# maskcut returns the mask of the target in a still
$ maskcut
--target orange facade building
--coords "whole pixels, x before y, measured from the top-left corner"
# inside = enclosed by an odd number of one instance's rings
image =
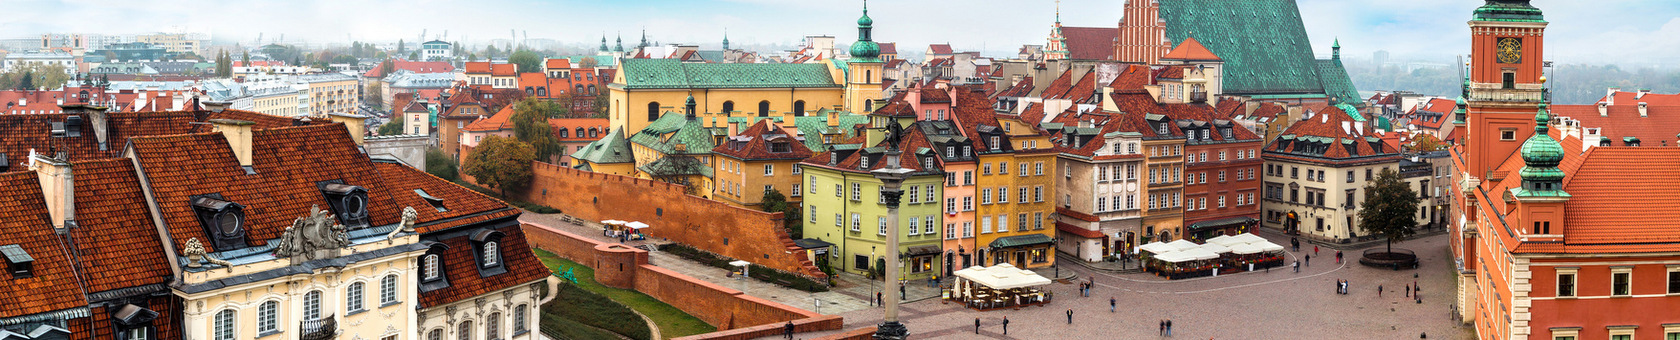
[[[1543,66],[1544,22],[1541,11],[1524,0],[1491,0],[1476,10],[1469,24],[1473,35],[1472,58],[1463,101],[1459,101],[1457,134],[1465,137],[1452,151],[1459,193],[1455,195],[1453,251],[1460,274],[1457,303],[1466,322],[1473,322],[1479,339],[1608,339],[1619,340],[1680,338],[1680,267],[1680,209],[1674,209],[1680,193],[1665,185],[1680,177],[1680,148],[1628,145],[1583,146],[1579,129],[1570,129],[1549,113]],[[1638,120],[1604,124],[1642,124]]]

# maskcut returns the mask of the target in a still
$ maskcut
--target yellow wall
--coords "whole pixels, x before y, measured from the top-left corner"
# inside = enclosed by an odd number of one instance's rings
[[[657,102],[659,106],[671,108],[659,110],[659,114],[665,114],[667,110],[676,114],[682,114],[687,96],[692,95],[696,101],[698,113],[721,113],[726,102],[734,102],[733,110],[757,114],[759,101],[768,101],[772,117],[793,109],[796,101],[804,100],[806,112],[813,112],[821,108],[843,105],[843,88],[776,88],[754,89],[664,89],[652,90],[636,89],[626,90],[617,84],[609,87],[610,123],[612,128],[624,128],[629,136],[649,125],[647,104]]]
[[[1166,139],[1164,140],[1145,140],[1141,151],[1147,156],[1143,172],[1138,175],[1146,185],[1140,205],[1144,210],[1142,225],[1145,232],[1158,237],[1164,231],[1168,232],[1169,239],[1155,241],[1169,241],[1183,238],[1183,180],[1184,176],[1182,148],[1184,140],[1176,139]],[[1173,169],[1177,169],[1177,175],[1160,181],[1154,185],[1149,183],[1149,170],[1158,170],[1165,178]],[[1166,206],[1157,205],[1153,210],[1149,207],[1149,199],[1158,193],[1167,193]],[[1174,193],[1180,194],[1176,202],[1169,196]],[[1161,150],[1160,154],[1154,151]]]
[[[881,94],[882,64],[875,62],[855,62],[847,64],[851,71],[847,74],[846,97],[846,110],[852,112],[867,112],[872,111],[865,103],[872,101],[877,102],[881,100]]]
[[[1034,234],[1042,234],[1055,239],[1054,210],[1058,200],[1055,185],[1062,174],[1054,152],[986,154],[979,157],[980,169],[977,174],[976,204],[977,202],[976,227],[981,229],[976,239],[978,247],[985,247],[998,238]],[[1012,254],[1008,255],[1008,261],[1019,267],[1034,268],[1052,265],[1055,259],[1052,243],[1024,248],[1010,249],[991,249],[981,264],[986,265],[996,264],[994,252],[1005,251],[1027,251],[1030,247],[1045,251],[1046,262],[1035,263],[1029,254],[1026,263],[1014,263],[1016,257]],[[1007,197],[1008,203],[999,203],[998,187],[1008,187]],[[983,233],[986,217],[991,217],[993,233]],[[1007,220],[1007,230],[998,230],[998,220],[1000,216]],[[1028,190],[1029,203],[1020,201],[1021,190]],[[1027,214],[1027,226],[1020,225],[1020,214]],[[1038,199],[1030,192],[1036,188],[1042,188]],[[1027,172],[1022,174],[1020,166],[1028,163]],[[988,189],[991,193],[990,205],[985,195]],[[1007,174],[1000,172],[1000,167],[1006,167]],[[990,163],[990,175],[985,171]],[[1037,172],[1042,163],[1042,173]]]
[[[711,165],[714,170],[712,197],[719,201],[738,206],[755,208],[761,204],[765,185],[771,185],[785,196],[789,202],[799,202],[810,189],[801,183],[802,177],[793,173],[792,167],[800,161],[796,159],[755,161],[751,160],[744,160],[716,154]],[[765,165],[773,166],[772,175],[767,176],[763,173]],[[801,192],[793,191],[793,184],[801,184]]]
[[[391,335],[398,335],[398,339],[417,339],[412,331],[416,322],[415,307],[419,303],[414,264],[423,251],[411,252],[354,263],[348,267],[307,275],[293,275],[193,294],[174,291],[184,300],[183,325],[186,339],[211,339],[216,314],[229,310],[234,311],[236,339],[258,339],[258,309],[267,301],[277,301],[276,326],[283,334],[296,334],[304,312],[304,295],[311,291],[320,291],[322,295],[320,314],[324,317],[330,315],[338,318],[339,338],[379,339]],[[235,267],[231,270],[219,269],[187,274],[182,277],[190,284],[254,273],[289,265],[289,260],[273,260]],[[395,275],[397,279],[397,303],[385,307],[381,302],[381,280],[388,275]],[[362,312],[351,314],[347,309],[348,287],[357,282],[363,283]],[[371,244],[352,247],[359,251],[368,251],[391,246],[383,241]],[[418,242],[417,235],[398,238],[397,244]]]

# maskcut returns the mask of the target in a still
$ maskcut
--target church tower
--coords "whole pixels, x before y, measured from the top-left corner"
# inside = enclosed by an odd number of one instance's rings
[[[1159,14],[1160,8],[1159,0],[1128,0],[1123,7],[1123,15],[1119,25],[1118,36],[1116,40],[1114,57],[1120,62],[1153,65],[1159,64],[1160,59],[1173,48],[1173,44],[1166,37],[1165,32],[1166,26]]]
[[[1063,60],[1068,59],[1069,53],[1065,43],[1065,37],[1062,32],[1062,25],[1059,19],[1059,0],[1056,3],[1056,14],[1052,32],[1048,38],[1045,47],[1045,60]]]
[[[883,64],[879,58],[880,52],[880,47],[872,38],[872,27],[873,21],[867,14],[867,1],[864,1],[863,16],[857,20],[858,28],[858,39],[850,48],[851,59],[846,63],[847,70],[846,74],[845,95],[846,111],[857,113],[866,113],[872,111],[873,104],[881,99],[882,89],[881,84]],[[795,113],[801,116],[805,113]]]
[[[1490,177],[1500,161],[1510,158],[1534,132],[1535,116],[1549,100],[1549,95],[1543,85],[1543,39],[1546,26],[1541,11],[1531,5],[1529,0],[1488,0],[1476,10],[1469,24],[1472,34],[1472,46],[1468,77],[1463,85],[1468,129],[1464,145],[1469,165],[1464,171],[1470,176],[1489,181],[1502,179]]]

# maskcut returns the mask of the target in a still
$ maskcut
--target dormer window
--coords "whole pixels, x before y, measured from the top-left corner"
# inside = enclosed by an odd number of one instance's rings
[[[867,154],[863,154],[865,155],[860,155],[860,168],[866,169],[869,168],[869,158]]]
[[[770,151],[776,153],[786,153],[791,151],[788,142],[773,142],[770,146]]]
[[[33,272],[33,263],[34,259],[18,244],[0,246],[0,256],[4,257],[8,265],[7,269],[12,275],[13,279],[18,279],[34,277]]]
[[[502,260],[499,244],[503,237],[503,233],[493,229],[482,229],[472,234],[470,238],[474,245],[475,254],[475,259],[478,264],[478,270],[482,276],[489,276],[507,272]]]
[[[366,188],[344,184],[337,180],[318,183],[320,189],[328,201],[330,206],[337,215],[341,223],[352,229],[364,228],[369,226],[367,208],[368,201]]]
[[[414,189],[413,191],[424,200],[438,212],[444,212],[449,210],[444,205],[444,199],[429,195],[424,189]]]
[[[191,203],[202,225],[205,229],[217,251],[232,250],[246,247],[246,232],[243,226],[244,220],[243,205],[225,200],[218,194],[210,194],[191,198]]]
[[[989,144],[991,149],[999,149],[1000,137],[998,136],[990,136],[989,139]]]
[[[428,250],[419,258],[420,278],[420,292],[425,292],[448,287],[449,283],[446,273],[447,268],[442,258],[449,249],[449,245],[439,242],[432,244]]]

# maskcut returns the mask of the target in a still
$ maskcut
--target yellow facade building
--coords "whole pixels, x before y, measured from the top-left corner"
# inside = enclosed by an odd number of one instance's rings
[[[765,192],[776,191],[782,193],[790,204],[797,206],[805,192],[801,170],[798,163],[815,154],[796,138],[796,132],[768,119],[759,121],[737,134],[730,136],[712,150],[715,170],[713,198],[733,205],[756,208],[762,204]]]

